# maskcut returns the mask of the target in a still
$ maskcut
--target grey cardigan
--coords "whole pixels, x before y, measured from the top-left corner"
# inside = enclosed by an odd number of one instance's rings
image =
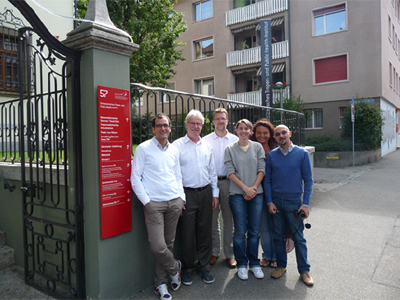
[[[231,174],[235,174],[246,186],[251,187],[256,180],[258,172],[263,172],[265,175],[265,170],[266,166],[264,149],[260,143],[249,140],[250,144],[246,152],[239,146],[237,141],[228,145],[225,150],[224,157],[224,162],[228,177]],[[239,194],[244,194],[243,190],[231,181],[229,191],[230,193]],[[257,194],[263,193],[262,183],[258,187]]]

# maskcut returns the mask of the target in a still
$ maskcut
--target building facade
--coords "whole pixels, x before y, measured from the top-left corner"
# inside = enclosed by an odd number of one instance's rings
[[[178,62],[176,68],[177,74],[171,82],[171,87],[178,90],[216,96],[242,102],[261,104],[261,50],[260,19],[271,19],[272,53],[272,69],[273,99],[278,102],[282,91],[283,98],[291,93],[300,97],[305,104],[305,113],[307,114],[306,137],[328,135],[339,137],[341,132],[341,120],[353,97],[358,99],[379,104],[385,117],[384,136],[382,143],[382,155],[396,149],[400,142],[398,130],[400,99],[400,41],[399,0],[350,0],[346,1],[330,0],[301,1],[297,0],[235,0],[223,1],[207,0],[199,1],[187,0],[177,2],[175,10],[185,12],[185,20],[189,26],[188,31],[181,35],[181,40],[187,42],[182,52],[187,61]],[[283,89],[276,89],[278,81],[284,83]]]

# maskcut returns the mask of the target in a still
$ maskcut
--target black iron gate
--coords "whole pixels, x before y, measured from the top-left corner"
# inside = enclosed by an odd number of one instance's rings
[[[8,78],[2,86],[12,92],[19,92],[19,99],[10,102],[9,112],[14,114],[14,120],[18,123],[13,125],[14,139],[10,144],[14,150],[18,149],[21,165],[23,212],[25,282],[58,298],[85,298],[84,248],[83,237],[83,216],[80,144],[80,110],[79,65],[80,53],[65,46],[52,36],[28,4],[24,1],[10,1],[23,15],[32,27],[26,27],[21,21],[14,17],[15,27],[8,36],[3,34],[3,39],[9,42],[10,54],[15,54],[15,58],[11,57],[10,69],[14,77]],[[14,16],[9,10],[5,15]],[[72,147],[67,141],[74,141]]]

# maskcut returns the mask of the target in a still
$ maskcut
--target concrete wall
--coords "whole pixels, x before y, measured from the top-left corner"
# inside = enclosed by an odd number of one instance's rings
[[[314,152],[314,167],[327,167],[342,168],[346,167],[353,166],[353,152]],[[355,151],[354,156],[354,165],[362,165],[370,163],[377,161],[381,158],[381,150],[376,150],[374,151]]]

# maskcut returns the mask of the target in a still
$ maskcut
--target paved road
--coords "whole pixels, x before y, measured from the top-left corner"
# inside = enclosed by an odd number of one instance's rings
[[[400,168],[400,151],[397,150],[375,163],[367,165],[342,169],[334,169],[318,168],[314,169],[314,190],[311,202],[311,214],[308,221],[313,227],[305,232],[308,242],[311,271],[315,284],[312,288],[305,286],[299,279],[296,267],[294,252],[289,255],[288,271],[282,278],[275,280],[269,277],[272,269],[263,267],[266,277],[258,281],[249,273],[249,280],[243,282],[237,278],[237,271],[228,268],[222,256],[211,269],[216,281],[209,285],[202,282],[199,276],[195,275],[193,284],[189,287],[184,286],[178,291],[172,293],[173,299],[354,299],[400,299]],[[38,299],[48,297],[23,285],[22,274],[15,268],[0,271],[0,299]],[[157,299],[150,287],[130,299]],[[3,292],[7,288],[7,295]]]
[[[308,242],[311,271],[315,284],[312,288],[306,287],[299,279],[296,267],[294,252],[290,253],[288,269],[285,275],[277,280],[270,278],[271,268],[263,268],[267,277],[259,281],[249,274],[249,280],[243,282],[236,276],[237,271],[227,268],[224,260],[220,258],[211,270],[215,278],[214,284],[206,285],[197,274],[191,287],[184,286],[178,291],[172,293],[173,299],[344,299],[400,299],[400,187],[400,151],[395,151],[376,163],[343,169],[334,169],[318,168],[314,169],[315,186],[311,203],[311,214],[308,221],[313,227],[305,233]],[[130,299],[157,299],[150,287]]]

